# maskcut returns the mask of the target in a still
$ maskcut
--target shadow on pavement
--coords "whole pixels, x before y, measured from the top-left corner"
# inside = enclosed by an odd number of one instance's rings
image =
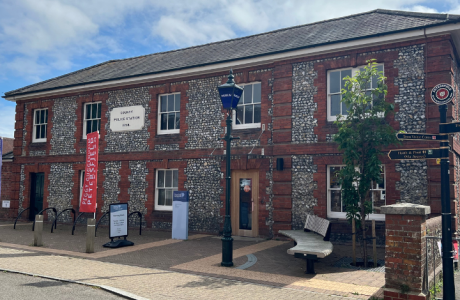
[[[70,284],[69,282],[57,281],[41,281],[37,282],[24,284],[21,285],[24,286],[31,286],[39,288],[44,288],[58,286],[62,286]]]

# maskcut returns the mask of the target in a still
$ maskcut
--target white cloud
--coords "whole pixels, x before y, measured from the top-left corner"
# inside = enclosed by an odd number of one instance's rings
[[[88,63],[113,59],[115,54],[129,57],[134,56],[126,50],[138,47],[156,49],[177,48],[201,44],[303,24],[369,11],[377,8],[426,12],[444,12],[460,14],[460,5],[459,0],[430,1],[426,0],[356,0],[352,1],[334,0],[234,0],[230,2],[223,0],[176,0],[172,1],[158,0],[21,0],[0,0],[0,82],[7,78],[21,78],[28,82],[32,83],[49,78],[50,74],[65,73],[87,66],[79,64],[81,59]],[[12,136],[14,120],[14,109],[8,106],[2,105],[0,100],[0,135]]]
[[[235,33],[222,24],[213,24],[202,21],[198,21],[193,23],[187,23],[181,19],[170,16],[161,17],[154,32],[165,40],[175,45],[193,45],[206,43],[212,41],[222,40],[235,37]]]
[[[45,79],[54,71],[65,73],[81,67],[76,60],[83,59],[97,61],[112,59],[114,54],[121,53],[126,57],[132,56],[125,49],[133,49],[137,45],[154,49],[177,48],[212,42],[276,29],[319,21],[367,11],[378,8],[436,12],[433,7],[436,2],[424,0],[355,0],[351,3],[346,1],[302,0],[235,0],[230,3],[224,0],[177,0],[173,1],[155,0],[78,0],[2,0],[0,4],[0,67],[0,80],[10,72],[33,82]],[[450,13],[460,12],[459,0],[446,0],[443,7],[450,7]]]
[[[435,9],[420,5],[414,5],[416,6],[412,6],[410,10],[413,11],[427,13],[438,13],[437,9],[436,11]]]
[[[139,0],[126,1],[122,0],[101,0],[97,1],[85,0],[76,1],[66,0],[9,0],[0,2],[0,65],[5,66],[0,69],[0,78],[10,71],[15,75],[22,76],[32,82],[43,80],[46,75],[56,70],[66,72],[75,66],[75,60],[79,58],[96,57],[110,59],[109,54],[121,52],[123,48],[119,41],[124,31],[119,29],[125,26],[124,20],[126,16],[141,9],[145,5],[145,1]],[[148,36],[148,29],[144,31]]]
[[[199,1],[176,1],[162,2],[161,6],[162,12],[161,17],[154,23],[152,31],[154,35],[158,35],[167,42],[177,47],[182,47],[231,38],[241,34],[246,35],[264,32],[276,29],[330,19],[372,10],[379,8],[399,10],[409,9],[419,11],[432,12],[436,11],[423,5],[429,1],[423,0],[356,0],[352,3],[344,1],[305,0],[273,0],[269,1],[253,0],[235,0],[230,4],[223,0],[213,1],[197,0]]]

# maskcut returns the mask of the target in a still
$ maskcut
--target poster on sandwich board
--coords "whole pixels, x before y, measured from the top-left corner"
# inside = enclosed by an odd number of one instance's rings
[[[109,232],[110,238],[120,237],[124,237],[128,235],[128,203],[119,203],[117,204],[110,204],[109,211],[109,224],[110,228]]]

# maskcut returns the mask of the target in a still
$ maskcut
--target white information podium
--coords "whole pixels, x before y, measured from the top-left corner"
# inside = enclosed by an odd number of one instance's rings
[[[177,239],[184,240],[188,239],[188,224],[189,202],[189,195],[188,191],[173,191],[173,207],[172,230],[172,239]]]

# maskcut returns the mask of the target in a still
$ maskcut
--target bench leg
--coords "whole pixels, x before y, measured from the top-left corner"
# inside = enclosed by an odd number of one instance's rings
[[[314,270],[314,263],[316,259],[317,261],[317,256],[315,255],[310,255],[308,254],[306,258],[306,269],[305,273],[308,274],[316,274]]]

